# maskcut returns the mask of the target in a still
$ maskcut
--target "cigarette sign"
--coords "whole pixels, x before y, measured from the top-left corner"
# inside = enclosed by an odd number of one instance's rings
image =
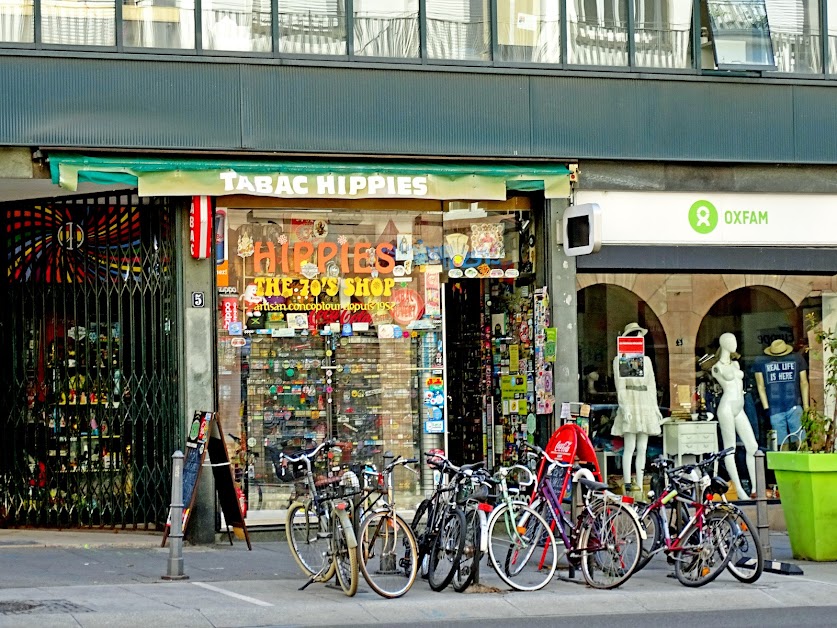
[[[617,340],[617,352],[620,354],[644,354],[644,337],[628,336],[620,336]]]

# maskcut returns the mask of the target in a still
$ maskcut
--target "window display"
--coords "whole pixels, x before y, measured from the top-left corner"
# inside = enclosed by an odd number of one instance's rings
[[[740,497],[748,497],[753,490],[755,448],[796,447],[804,411],[815,406],[829,411],[831,402],[823,393],[823,353],[815,331],[834,326],[833,276],[790,275],[613,273],[609,274],[578,274],[579,306],[580,397],[592,405],[595,443],[599,447],[627,457],[633,443],[624,437],[624,429],[617,424],[626,402],[619,394],[626,376],[642,377],[633,367],[630,354],[617,349],[612,339],[628,332],[615,326],[631,320],[636,328],[647,329],[643,371],[651,370],[656,376],[647,393],[656,412],[672,421],[717,421],[717,441],[725,447],[740,445],[735,457],[730,457],[723,469]],[[660,436],[649,435],[646,460],[661,452]]]
[[[341,444],[331,455],[331,466],[382,464],[384,453],[418,458],[421,451],[448,445],[457,463],[486,459],[487,455],[507,456],[517,438],[532,436],[536,423],[534,233],[529,211],[489,210],[451,202],[439,212],[400,210],[217,208],[215,225],[218,298],[218,377],[220,414],[241,419],[240,433],[228,443],[238,479],[253,505],[270,511],[283,508],[294,487],[279,484],[272,463],[279,451],[292,452],[311,447],[330,436]],[[422,481],[407,473],[394,478],[403,504],[420,498]]]

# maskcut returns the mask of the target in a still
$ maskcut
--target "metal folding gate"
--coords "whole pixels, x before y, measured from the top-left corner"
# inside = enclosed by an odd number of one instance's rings
[[[177,412],[175,240],[172,209],[165,200],[121,196],[14,202],[0,205],[3,235],[0,256],[5,265],[5,298],[0,311],[0,405],[0,518],[8,525],[60,526],[155,527],[166,520],[170,455],[183,435]]]

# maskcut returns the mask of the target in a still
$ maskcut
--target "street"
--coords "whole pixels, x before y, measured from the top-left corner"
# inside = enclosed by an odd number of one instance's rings
[[[483,569],[481,586],[459,595],[450,589],[436,594],[420,579],[402,599],[388,600],[376,596],[362,580],[357,597],[347,598],[333,585],[312,584],[304,591],[297,590],[304,582],[283,542],[257,540],[250,553],[243,542],[184,548],[184,570],[189,580],[163,582],[170,550],[159,547],[160,535],[104,532],[62,532],[1,530],[0,543],[0,626],[144,626],[173,625],[191,627],[424,625],[431,626],[533,626],[564,625],[611,626],[617,616],[620,627],[658,623],[704,623],[715,626],[829,625],[837,608],[837,563],[800,563],[804,576],[785,576],[766,573],[756,585],[743,585],[724,572],[717,581],[699,589],[687,589],[668,576],[671,569],[660,557],[616,591],[598,591],[566,579],[567,572],[541,592],[527,593],[498,591],[500,581],[489,570]],[[783,561],[790,558],[786,535],[773,534],[774,557]]]

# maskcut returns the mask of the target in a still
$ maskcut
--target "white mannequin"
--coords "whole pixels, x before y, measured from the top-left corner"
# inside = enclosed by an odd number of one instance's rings
[[[712,366],[711,373],[719,383],[723,392],[716,411],[724,448],[736,447],[736,433],[740,438],[746,450],[746,462],[752,487],[755,476],[755,453],[758,448],[758,444],[747,416],[744,410],[743,373],[737,361],[731,359],[731,354],[737,350],[737,338],[731,333],[723,333],[719,340],[720,349],[718,361]],[[726,468],[739,496],[744,498],[748,495],[741,483],[733,456],[727,456],[725,460]]]
[[[624,484],[627,489],[631,484],[631,464],[635,453],[636,486],[641,490],[643,486],[648,436],[660,434],[662,417],[658,406],[656,382],[650,358],[643,356],[643,377],[621,377],[619,370],[619,354],[613,360],[614,381],[619,405],[611,434],[615,436],[623,435],[624,443],[622,462]],[[648,331],[634,322],[628,324],[623,332],[623,336],[639,335],[644,336]]]

